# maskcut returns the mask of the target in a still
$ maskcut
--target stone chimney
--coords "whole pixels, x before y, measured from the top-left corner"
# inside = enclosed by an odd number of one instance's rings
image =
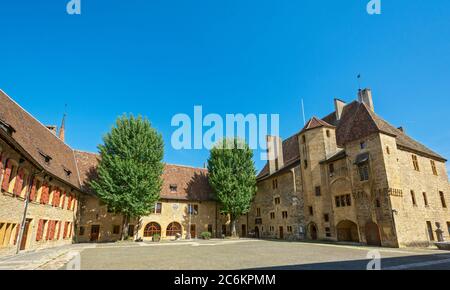
[[[57,126],[55,125],[46,125],[47,129],[49,129],[56,137],[57,133]]]
[[[335,108],[336,120],[340,120],[341,116],[342,116],[343,108],[345,107],[346,103],[343,101],[339,99],[335,98],[334,100]]]
[[[374,111],[374,107],[373,102],[371,89],[367,88],[366,88],[362,90],[359,90],[358,94],[358,98],[359,102],[364,103],[373,111]]]
[[[283,153],[282,142],[281,138],[278,136],[269,136],[271,135],[267,136],[268,159],[269,167],[269,173],[271,174],[277,171],[283,167],[284,165]]]

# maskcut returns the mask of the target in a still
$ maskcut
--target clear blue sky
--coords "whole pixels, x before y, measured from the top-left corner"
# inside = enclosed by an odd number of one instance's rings
[[[363,74],[362,86],[373,88],[376,112],[395,125],[404,126],[409,134],[446,157],[450,157],[450,1],[382,0],[382,16],[369,16],[365,9],[368,0],[327,1],[307,0],[134,0],[130,1],[82,0],[82,16],[67,15],[64,8],[68,0],[40,1],[17,0],[0,2],[0,87],[43,123],[59,125],[64,109],[64,104],[68,104],[67,141],[72,147],[93,152],[118,115],[127,112],[145,115],[164,136],[166,147],[165,161],[201,167],[209,155],[206,150],[174,151],[169,144],[173,129],[170,125],[172,115],[179,113],[193,114],[193,105],[202,105],[205,113],[280,113],[282,137],[287,137],[302,128],[300,101],[304,97],[307,118],[316,115],[321,117],[333,110],[333,97],[350,101],[355,98],[357,89],[356,74]],[[259,169],[263,161],[255,160]]]

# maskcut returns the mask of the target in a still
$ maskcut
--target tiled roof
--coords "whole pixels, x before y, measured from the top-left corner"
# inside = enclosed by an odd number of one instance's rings
[[[0,120],[10,126],[14,129],[10,137],[21,146],[35,162],[49,173],[62,181],[67,183],[76,188],[80,188],[79,178],[75,160],[73,150],[56,136],[46,127],[21,107],[2,91],[0,89]],[[46,162],[44,155],[49,158],[49,162]]]
[[[161,199],[166,199],[189,200],[198,201],[215,200],[208,182],[208,173],[207,169],[197,168],[179,165],[165,164],[162,177],[163,181],[162,189],[160,195]],[[80,172],[80,176],[83,188],[88,192],[95,194],[89,187],[89,181],[97,177],[97,173],[96,169],[100,158],[98,154],[79,151],[75,151],[75,155]],[[176,192],[171,192],[171,185],[176,185]]]
[[[355,101],[345,106],[341,118],[336,129],[337,142],[338,146],[342,146],[348,142],[366,137],[374,133],[383,133],[395,137],[398,146],[404,149],[411,150],[439,160],[445,161],[446,159],[407,135],[384,120],[364,104],[357,101]]]
[[[299,133],[297,133],[282,141],[284,167],[280,168],[280,170],[287,167],[293,163],[294,163],[299,160],[300,156],[299,155],[300,150],[299,148],[298,137]],[[269,167],[267,163],[266,164],[257,176],[257,179],[260,179],[269,175]]]
[[[305,132],[305,131],[320,127],[334,127],[325,121],[318,118],[314,116],[309,120],[300,132],[301,133]]]

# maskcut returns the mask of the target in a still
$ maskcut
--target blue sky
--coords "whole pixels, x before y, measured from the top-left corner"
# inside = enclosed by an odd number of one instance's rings
[[[82,0],[82,15],[68,15],[65,10],[66,0],[44,1],[17,1],[0,2],[0,88],[45,124],[59,124],[67,103],[67,141],[72,147],[93,152],[117,117],[125,112],[145,115],[164,136],[166,146],[165,161],[202,167],[208,156],[207,150],[172,150],[169,139],[174,129],[170,123],[172,116],[178,113],[193,114],[193,105],[202,105],[204,114],[248,113],[280,114],[280,134],[285,138],[302,128],[300,101],[304,99],[307,118],[315,115],[322,117],[333,110],[333,98],[337,97],[349,101],[355,99],[358,86],[355,75],[362,73],[362,87],[372,87],[376,112],[396,126],[404,126],[409,134],[444,156],[450,157],[450,116],[450,0],[421,1],[417,0],[382,0],[382,15],[367,15],[365,8],[368,0],[327,1],[307,0],[132,0],[128,1]],[[261,168],[264,162],[255,159],[257,167]]]

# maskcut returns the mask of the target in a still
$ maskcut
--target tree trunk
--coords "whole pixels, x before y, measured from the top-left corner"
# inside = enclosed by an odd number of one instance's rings
[[[123,218],[123,223],[121,239],[123,241],[127,239],[128,237],[128,231],[129,217],[126,215],[124,215]]]
[[[237,237],[236,226],[236,220],[234,217],[231,221],[231,237],[235,238]]]

